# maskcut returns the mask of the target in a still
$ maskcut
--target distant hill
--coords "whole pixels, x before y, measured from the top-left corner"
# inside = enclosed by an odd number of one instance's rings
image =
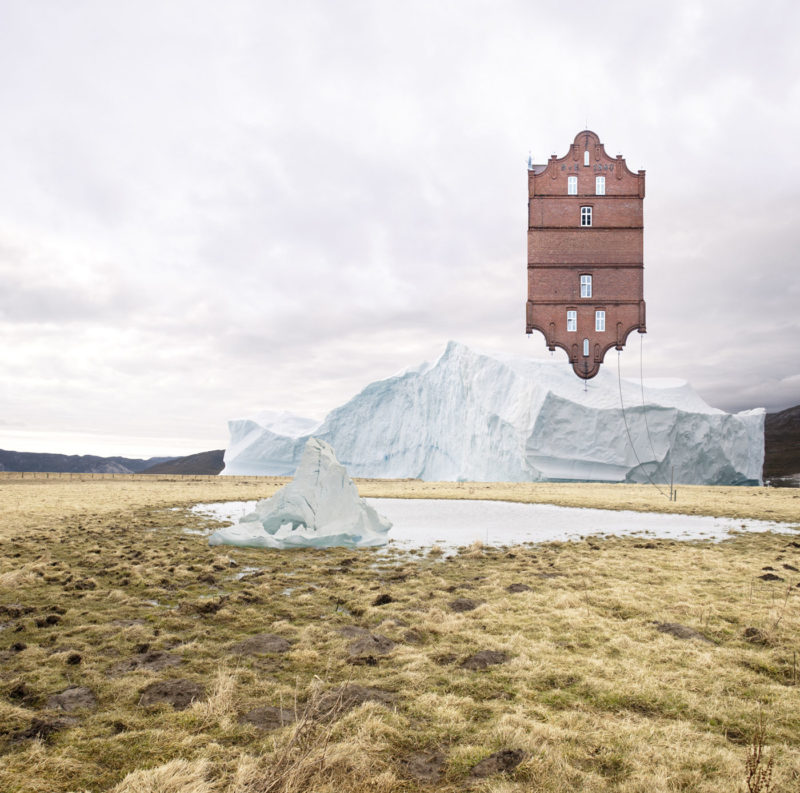
[[[161,462],[138,472],[148,474],[192,475],[218,475],[224,467],[224,450],[214,450],[172,459],[165,462]]]
[[[800,404],[777,413],[767,413],[765,423],[765,458],[763,475],[765,480],[786,477],[800,477]]]
[[[170,457],[156,457],[142,459],[119,457],[103,457],[91,455],[68,455],[52,453],[31,453],[0,450],[0,471],[28,472],[75,473],[137,473],[154,465],[174,459]]]

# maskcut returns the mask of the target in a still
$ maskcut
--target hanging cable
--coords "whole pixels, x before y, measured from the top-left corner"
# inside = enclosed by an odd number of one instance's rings
[[[625,411],[621,383],[621,375],[620,352],[618,349],[618,381],[620,402],[622,415],[629,443],[639,466],[641,470],[643,470],[649,481],[662,495],[670,500],[670,495],[659,487],[644,467],[640,459],[633,443]]]
[[[654,460],[657,458],[649,428],[649,425],[647,419],[647,412],[645,406],[645,399],[643,381],[643,334],[639,334],[640,340],[640,382],[642,401],[643,416],[647,434],[648,440]]]

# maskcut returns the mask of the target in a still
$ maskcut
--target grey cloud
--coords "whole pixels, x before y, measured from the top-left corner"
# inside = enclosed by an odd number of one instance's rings
[[[679,2],[660,7],[633,2],[565,7],[559,3],[454,4],[258,3],[241,1],[222,6],[204,2],[117,4],[85,1],[69,9],[11,1],[0,40],[0,99],[7,110],[0,138],[0,340],[15,340],[0,355],[0,388],[15,395],[15,416],[33,426],[52,420],[64,429],[85,425],[88,411],[96,412],[105,432],[168,433],[171,426],[204,437],[227,418],[263,406],[321,415],[369,381],[438,354],[449,337],[535,356],[548,355],[540,338],[524,339],[526,155],[562,154],[585,121],[633,168],[647,168],[645,277],[649,333],[643,344],[646,374],[685,377],[713,404],[731,409],[763,404],[775,408],[800,402],[796,350],[775,340],[798,338],[796,257],[799,168],[790,154],[800,131],[800,57],[793,38],[800,10],[788,1],[772,5]],[[621,360],[625,373],[638,374],[638,340],[632,339]]]

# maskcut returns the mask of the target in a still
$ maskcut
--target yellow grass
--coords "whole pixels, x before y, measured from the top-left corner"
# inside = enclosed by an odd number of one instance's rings
[[[722,543],[590,538],[580,542],[496,549],[477,544],[448,559],[441,553],[406,555],[393,551],[210,549],[203,537],[182,532],[216,525],[185,508],[196,502],[255,498],[275,492],[280,480],[28,477],[0,477],[0,788],[5,793],[100,793],[287,793],[291,791],[490,791],[494,793],[744,791],[752,740],[762,720],[776,791],[796,790],[800,779],[800,570],[799,535],[745,534]],[[381,496],[496,498],[627,509],[670,508],[700,514],[798,520],[797,497],[791,490],[680,487],[676,506],[642,486],[530,485],[361,481],[361,494]],[[179,678],[204,686],[206,697],[183,710],[141,703],[147,685]],[[370,686],[388,695],[323,718],[316,702],[342,685]],[[343,626],[360,627],[396,642],[386,655],[352,661]],[[242,714],[268,704],[297,715],[297,723],[267,733],[239,719]],[[289,652],[240,656],[233,648],[247,636],[267,631],[291,642]],[[67,714],[48,706],[48,698],[70,686],[91,688],[98,705]],[[475,764],[503,749],[525,752],[522,762],[508,772],[473,778]],[[482,649],[505,653],[505,661],[481,670],[462,667],[463,661]],[[413,758],[436,756],[442,761],[433,782],[413,776]],[[130,664],[149,653],[167,653],[179,662],[155,670]],[[658,630],[656,623],[677,623],[707,638],[684,639]],[[456,597],[475,600],[473,611],[452,611]],[[764,581],[764,568],[771,568],[783,581]],[[391,602],[374,606],[378,594],[390,594]],[[511,583],[524,583],[530,589],[509,593]]]
[[[800,488],[677,486],[678,499],[674,503],[666,498],[667,485],[660,491],[651,485],[568,483],[430,482],[417,480],[356,479],[362,497],[466,499],[495,500],[617,510],[647,511],[780,521],[800,521]],[[48,520],[55,514],[64,517],[82,513],[89,508],[95,515],[145,507],[192,505],[201,502],[248,500],[268,497],[290,480],[286,477],[214,477],[198,476],[26,474],[0,471],[0,502],[4,507],[0,522],[0,537],[4,526],[15,521]]]

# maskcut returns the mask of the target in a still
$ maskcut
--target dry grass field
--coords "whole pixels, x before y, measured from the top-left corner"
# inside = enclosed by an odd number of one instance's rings
[[[235,793],[367,791],[637,791],[800,791],[800,530],[797,535],[743,534],[723,543],[591,538],[578,542],[496,549],[475,545],[447,559],[434,552],[405,555],[392,551],[211,549],[197,531],[215,524],[187,510],[195,502],[263,498],[285,481],[224,478],[35,478],[4,475],[0,484],[0,790],[10,793],[110,791],[117,793]],[[750,488],[680,488],[676,504],[643,486],[537,485],[360,481],[361,495],[499,499],[800,521],[799,491]]]

